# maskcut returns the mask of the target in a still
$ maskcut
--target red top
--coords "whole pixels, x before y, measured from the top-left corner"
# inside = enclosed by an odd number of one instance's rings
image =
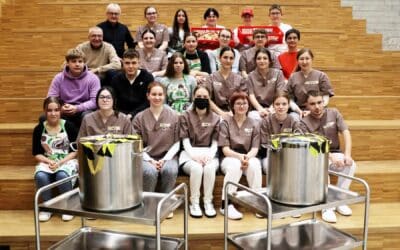
[[[295,71],[297,64],[297,52],[285,52],[278,56],[278,57],[283,73],[286,79],[289,79],[290,75]]]

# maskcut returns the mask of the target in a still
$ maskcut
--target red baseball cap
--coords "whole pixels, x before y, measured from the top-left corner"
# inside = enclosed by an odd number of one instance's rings
[[[254,15],[253,10],[249,8],[246,8],[242,10],[241,16],[243,17],[245,15],[249,15],[253,17]]]

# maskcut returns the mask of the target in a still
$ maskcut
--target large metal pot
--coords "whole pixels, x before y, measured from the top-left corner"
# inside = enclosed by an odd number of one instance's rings
[[[98,136],[81,137],[78,143],[79,175],[80,199],[83,208],[91,210],[110,212],[124,210],[140,205],[143,200],[143,193],[142,146],[142,141],[138,135],[102,135]]]
[[[311,205],[321,203],[326,201],[328,186],[328,169],[329,141],[324,137],[312,134],[281,134],[272,136],[271,141],[271,146],[268,152],[268,159],[269,166],[267,176],[268,195],[273,201],[291,205]]]

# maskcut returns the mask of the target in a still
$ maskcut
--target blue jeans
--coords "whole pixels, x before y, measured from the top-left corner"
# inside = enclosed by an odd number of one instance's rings
[[[63,171],[56,171],[58,172],[52,174],[46,172],[40,171],[36,173],[34,177],[37,189],[63,179],[69,177],[67,173]],[[72,185],[70,181],[59,186],[58,185],[59,194],[72,190]],[[51,200],[52,196],[52,190],[48,190],[42,193],[42,197],[43,201]]]

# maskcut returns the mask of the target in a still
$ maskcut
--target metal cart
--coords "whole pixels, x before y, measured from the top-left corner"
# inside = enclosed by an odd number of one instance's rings
[[[40,250],[40,224],[38,218],[39,211],[44,211],[56,213],[73,215],[81,217],[81,228],[74,232],[66,238],[50,247],[50,249],[113,249],[174,249],[188,249],[188,194],[187,185],[183,183],[167,194],[148,192],[143,192],[143,201],[140,206],[120,212],[101,212],[85,210],[81,206],[79,195],[79,189],[77,188],[58,196],[46,202],[39,204],[39,198],[42,193],[78,177],[78,175],[74,175],[41,188],[36,193],[35,197],[34,208],[36,243],[36,249]],[[154,236],[109,231],[88,227],[86,225],[86,218],[97,218],[156,226],[156,235]],[[168,215],[184,203],[184,238],[161,237],[161,223]],[[183,189],[183,195],[177,192]]]
[[[228,218],[226,212],[224,218],[224,243],[225,249],[228,249],[228,241],[240,249],[348,249],[354,248],[362,246],[363,250],[367,250],[368,219],[369,214],[370,192],[368,184],[364,180],[354,177],[347,176],[340,173],[329,171],[329,174],[347,178],[362,184],[365,192],[361,195],[352,191],[341,189],[333,185],[329,185],[327,199],[325,203],[304,207],[285,205],[271,201],[268,197],[266,188],[256,191],[250,189],[240,184],[229,182],[225,185],[225,207],[228,207],[228,199],[266,217],[267,221],[267,225],[266,229],[253,232],[240,233],[236,234],[228,234]],[[364,202],[364,216],[363,237],[362,241],[351,235],[341,231],[330,225],[316,219],[316,212],[325,209],[348,204],[361,203]],[[277,227],[272,228],[272,220],[305,213],[313,213],[313,218]],[[243,190],[228,195],[227,188],[230,184]]]

